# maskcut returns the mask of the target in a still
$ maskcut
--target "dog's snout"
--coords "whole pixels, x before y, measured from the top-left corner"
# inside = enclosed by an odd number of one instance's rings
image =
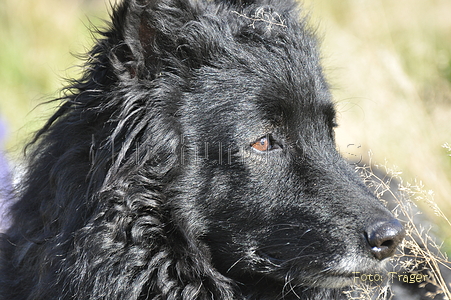
[[[371,248],[371,252],[373,256],[379,260],[382,260],[389,257],[393,255],[398,245],[403,239],[405,235],[404,229],[401,223],[395,219],[391,219],[393,220],[375,222],[368,227],[365,232],[365,236],[367,241]]]

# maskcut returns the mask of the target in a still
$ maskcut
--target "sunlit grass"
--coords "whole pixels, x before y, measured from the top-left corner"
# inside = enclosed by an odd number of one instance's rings
[[[89,28],[88,14],[92,16],[93,23],[99,23],[99,18],[105,16],[107,4],[100,1],[87,6],[88,1],[69,1],[47,0],[28,1],[2,0],[0,4],[0,40],[2,41],[0,49],[0,115],[8,124],[9,139],[7,145],[9,152],[17,153],[31,134],[41,126],[51,113],[53,106],[46,105],[38,106],[38,104],[53,98],[59,96],[59,91],[65,84],[64,78],[76,77],[80,69],[72,67],[81,63],[73,54],[84,53],[92,44]]]
[[[451,202],[449,198],[451,191],[451,157],[446,154],[447,149],[441,146],[451,142],[451,19],[451,1],[407,0],[392,1],[348,0],[340,1],[318,0],[305,0],[306,7],[311,11],[312,24],[317,24],[318,31],[323,37],[323,61],[339,111],[338,143],[342,152],[350,158],[363,157],[370,149],[374,154],[373,161],[395,163],[402,172],[402,177],[408,182],[421,181],[425,189],[433,191],[435,201],[448,218],[451,214]],[[451,227],[442,219],[438,219],[438,226],[434,229],[442,232],[447,250],[451,250]],[[434,219],[434,211],[425,203],[418,204]]]

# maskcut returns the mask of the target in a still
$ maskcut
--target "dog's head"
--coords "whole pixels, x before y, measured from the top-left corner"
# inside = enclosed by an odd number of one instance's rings
[[[315,38],[293,1],[237,1],[138,0],[126,2],[118,9],[113,19],[115,30],[109,41],[119,40],[111,50],[110,57],[123,99],[123,110],[115,116],[119,121],[112,138],[125,146],[116,154],[115,163],[105,177],[110,178],[132,159],[138,161],[137,167],[159,172],[162,184],[160,188],[167,196],[165,205],[172,217],[171,223],[192,246],[201,250],[214,268],[225,276],[249,286],[258,285],[263,291],[266,286],[342,287],[352,283],[353,272],[370,273],[378,269],[384,259],[392,255],[403,234],[403,228],[365,186],[352,167],[340,155],[334,142],[335,110],[321,67]],[[133,145],[140,145],[131,151]]]

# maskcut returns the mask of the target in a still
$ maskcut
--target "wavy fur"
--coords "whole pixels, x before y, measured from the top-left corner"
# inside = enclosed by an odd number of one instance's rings
[[[13,225],[2,240],[0,300],[33,299],[125,299],[184,300],[204,299],[329,299],[341,297],[339,284],[331,284],[330,278],[349,271],[351,265],[362,265],[369,270],[377,265],[373,258],[361,253],[365,242],[359,224],[390,216],[336,152],[333,137],[334,110],[320,66],[314,37],[292,1],[241,1],[127,0],[114,8],[111,27],[102,33],[87,61],[84,76],[66,89],[59,108],[28,147],[29,166],[19,193],[19,199],[12,209]],[[272,142],[275,150],[262,155],[250,146],[263,135]]]

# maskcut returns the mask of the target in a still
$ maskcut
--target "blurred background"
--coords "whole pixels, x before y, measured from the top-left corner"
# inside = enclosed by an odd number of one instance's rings
[[[350,159],[384,165],[401,173],[403,181],[422,186],[428,199],[433,199],[451,220],[451,151],[445,147],[451,145],[451,0],[304,0],[305,8],[310,15],[312,27],[316,28],[322,42],[323,63],[339,110],[337,137],[339,146],[344,155]],[[38,129],[54,110],[54,104],[37,105],[60,95],[59,90],[64,86],[65,78],[79,77],[81,61],[73,54],[84,54],[93,45],[93,36],[89,31],[95,26],[102,26],[110,6],[108,0],[0,0],[0,118],[4,123],[0,131],[6,131],[6,142],[4,148],[12,165],[19,160],[25,141],[30,139],[32,132]],[[451,254],[451,226],[441,218],[436,217],[425,200],[418,203],[435,223],[432,231],[445,239],[444,248]]]

